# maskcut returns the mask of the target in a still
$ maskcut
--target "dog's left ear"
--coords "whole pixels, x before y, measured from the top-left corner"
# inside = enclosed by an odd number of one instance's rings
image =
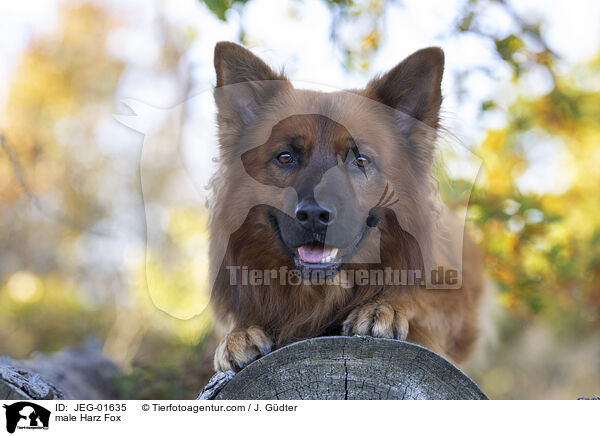
[[[430,47],[415,52],[383,76],[372,80],[367,86],[366,91],[367,96],[391,107],[406,113],[415,119],[425,123],[433,128],[437,128],[439,121],[439,112],[442,100],[441,91],[441,83],[444,66],[444,54],[441,48],[435,47]]]

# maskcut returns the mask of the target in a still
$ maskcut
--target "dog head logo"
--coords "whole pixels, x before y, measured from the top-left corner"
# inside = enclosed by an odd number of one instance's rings
[[[440,142],[455,156],[464,149],[439,134],[440,86],[443,68],[443,53],[437,48],[424,49],[410,56],[385,75],[372,80],[365,89],[324,93],[299,89],[246,49],[231,43],[219,43],[215,51],[216,85],[213,94],[216,105],[217,128],[212,148],[196,143],[208,162],[216,161],[216,175],[210,182],[212,195],[198,194],[206,184],[205,171],[195,171],[180,159],[187,153],[174,152],[187,187],[177,193],[195,191],[199,202],[210,202],[210,290],[228,268],[244,266],[261,272],[282,266],[299,271],[304,279],[320,272],[328,278],[355,266],[390,265],[397,269],[423,271],[421,285],[431,288],[461,288],[462,240],[466,210],[456,219],[445,219],[446,209],[439,199],[439,183],[433,175]],[[153,147],[166,148],[165,141],[150,142],[155,130],[154,120],[180,114],[182,106],[160,111],[131,100],[128,104],[137,116],[118,116],[119,121],[146,134],[141,169],[143,186],[145,169],[156,165],[156,160],[145,160]],[[472,187],[479,167],[479,161],[471,155],[472,163],[463,178]],[[433,272],[440,270],[456,272],[455,281],[436,283]],[[160,224],[150,217],[147,221],[149,244]],[[198,137],[211,129],[210,117],[206,117]],[[460,194],[467,200],[471,190]]]
[[[43,407],[33,403],[25,401],[21,401],[8,405],[4,405],[6,417],[6,428],[9,433],[14,433],[16,429],[48,429],[51,412]]]

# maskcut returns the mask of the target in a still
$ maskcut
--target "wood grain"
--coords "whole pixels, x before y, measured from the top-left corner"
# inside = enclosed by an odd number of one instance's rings
[[[350,337],[321,337],[298,342],[282,348],[252,363],[237,374],[217,373],[198,399],[261,399],[265,400],[324,399],[488,399],[471,379],[444,358],[418,345],[396,340],[354,336]]]

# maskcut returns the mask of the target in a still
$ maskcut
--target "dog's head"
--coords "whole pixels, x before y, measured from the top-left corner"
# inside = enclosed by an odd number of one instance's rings
[[[238,211],[248,211],[259,205],[264,205],[253,219],[259,223],[256,227],[276,236],[278,247],[297,267],[305,271],[336,271],[345,263],[362,263],[379,256],[379,242],[372,234],[385,218],[386,210],[394,210],[399,227],[413,236],[423,248],[427,245],[426,230],[431,221],[430,184],[434,141],[438,126],[444,56],[440,48],[429,48],[416,52],[386,74],[371,81],[364,90],[324,93],[295,89],[284,76],[275,72],[249,51],[233,43],[223,42],[216,45],[215,56],[217,83],[215,91],[222,159],[228,172],[229,201],[234,201]],[[273,242],[265,236],[265,243]]]

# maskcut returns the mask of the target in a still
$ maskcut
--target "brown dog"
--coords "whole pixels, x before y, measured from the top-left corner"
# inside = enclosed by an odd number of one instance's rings
[[[220,150],[220,169],[214,181],[214,200],[210,224],[211,246],[212,305],[219,330],[224,334],[215,356],[216,370],[238,369],[273,349],[300,339],[333,334],[355,334],[414,341],[459,362],[468,355],[476,338],[477,307],[482,285],[479,253],[456,219],[438,199],[436,182],[433,176],[434,143],[438,134],[444,54],[440,48],[428,48],[414,53],[388,73],[371,81],[364,90],[330,93],[299,90],[245,48],[225,41],[215,48],[216,88]],[[433,276],[441,270],[448,283],[434,283]]]

